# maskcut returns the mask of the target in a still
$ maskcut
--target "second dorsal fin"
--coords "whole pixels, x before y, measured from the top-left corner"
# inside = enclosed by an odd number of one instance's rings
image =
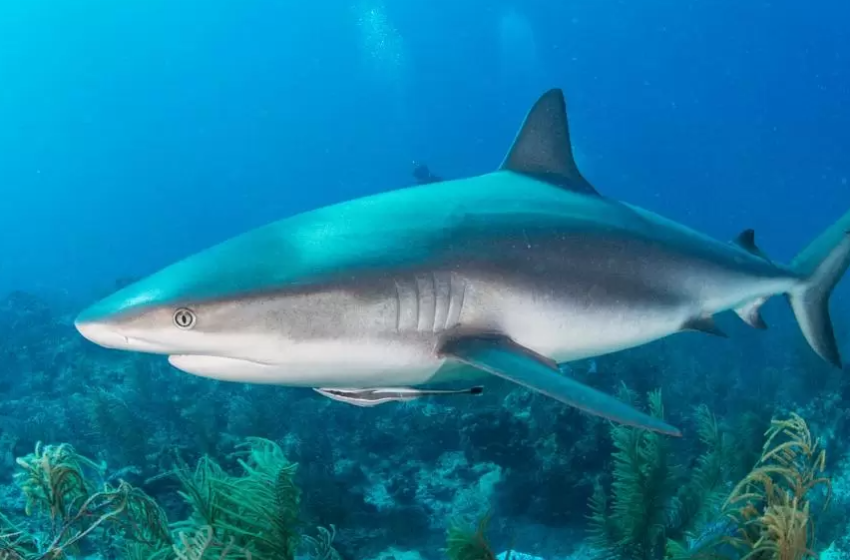
[[[769,262],[770,260],[767,256],[757,245],[755,241],[755,233],[753,229],[747,229],[743,231],[735,238],[734,243],[751,254]]]
[[[560,89],[551,89],[542,95],[528,113],[500,169],[522,173],[565,189],[586,194],[598,195],[597,191],[581,174],[574,159],[571,146],[564,96]]]

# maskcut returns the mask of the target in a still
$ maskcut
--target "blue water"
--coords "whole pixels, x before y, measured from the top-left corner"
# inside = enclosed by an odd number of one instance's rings
[[[529,0],[315,0],[188,1],[150,0],[31,0],[0,3],[0,296],[19,289],[72,311],[111,291],[117,279],[140,276],[243,231],[318,206],[412,184],[412,161],[425,161],[438,176],[460,179],[497,168],[528,108],[543,91],[555,86],[565,90],[576,157],[585,176],[605,195],[642,206],[725,240],[753,227],[764,252],[784,262],[850,207],[850,2],[831,0],[810,4],[788,0]],[[740,333],[731,348],[713,340],[666,345],[648,354],[671,381],[707,370],[725,378],[704,388],[713,410],[749,410],[750,404],[726,405],[758,378],[800,389],[817,413],[848,409],[840,378],[822,372],[812,359],[785,359],[794,343],[806,350],[788,312],[773,305],[767,313],[778,334]],[[32,370],[44,376],[41,388],[57,409],[74,410],[72,396],[58,393],[52,375],[77,376],[70,362],[87,352],[85,371],[105,371],[114,355],[96,353],[69,330],[38,331],[38,316],[15,311],[17,303],[5,306],[33,323],[30,343],[66,348],[63,360],[28,354],[31,345],[0,340],[7,376],[0,390],[26,400]],[[566,492],[555,475],[537,475],[527,465],[527,481],[500,500],[534,521],[526,534],[580,530],[548,511],[551,505],[519,503],[520,496]],[[481,421],[516,431],[508,443],[497,429],[476,441],[487,441],[486,461],[462,442],[445,443],[446,449],[463,448],[470,466],[479,460],[521,471],[512,451],[527,415]],[[610,472],[608,432],[595,425],[603,460],[568,467],[587,481]],[[848,285],[846,280],[833,299],[833,313],[847,354]],[[833,441],[850,440],[840,419],[822,421]],[[158,361],[157,379],[166,384],[180,375]],[[635,376],[649,390],[659,378],[652,372]],[[631,356],[619,370],[603,360],[600,372],[629,371]],[[19,436],[28,445],[50,433]],[[455,467],[434,466],[445,477]],[[789,400],[775,411],[793,409]]]

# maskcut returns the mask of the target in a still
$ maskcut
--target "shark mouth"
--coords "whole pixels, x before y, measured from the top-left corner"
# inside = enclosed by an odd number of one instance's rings
[[[75,327],[82,336],[88,340],[103,347],[112,349],[133,351],[156,354],[163,354],[167,352],[167,348],[157,343],[138,338],[125,335],[108,324],[102,324],[95,322],[87,322],[75,321]]]
[[[279,366],[246,360],[219,356],[199,355],[172,355],[167,359],[171,365],[180,370],[193,375],[226,381],[273,384],[282,382],[281,375],[281,370]]]

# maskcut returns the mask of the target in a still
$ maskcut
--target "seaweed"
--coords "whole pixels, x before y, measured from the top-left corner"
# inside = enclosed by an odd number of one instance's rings
[[[454,519],[447,530],[447,539],[446,554],[449,560],[495,560],[496,556],[486,536],[486,532],[491,516],[487,514],[482,517],[473,530],[468,521],[461,519]]]
[[[597,483],[590,501],[590,543],[598,552],[601,558],[610,558],[616,556],[632,560],[650,560],[657,557],[664,546],[667,520],[670,516],[671,500],[675,494],[674,475],[675,469],[671,462],[668,440],[660,434],[622,425],[613,425],[611,432],[615,447],[612,492],[613,497],[610,502],[603,487]],[[648,394],[649,413],[658,418],[663,418],[664,412],[661,391],[653,391]],[[624,388],[626,400],[634,401],[634,394]]]
[[[793,412],[788,419],[772,421],[758,463],[733,489],[723,504],[723,514],[734,530],[727,534],[721,533],[695,547],[687,547],[675,542],[668,543],[668,558],[679,560],[709,559],[714,560],[799,560],[819,557],[813,550],[815,539],[815,527],[809,494],[815,489],[824,488],[826,492],[825,509],[828,505],[831,492],[831,481],[825,474],[826,453],[813,438],[805,420]]]
[[[170,543],[164,513],[152,499],[139,489],[122,480],[116,485],[104,482],[99,485],[88,475],[102,477],[105,467],[79,454],[68,444],[43,446],[38,442],[33,453],[18,459],[17,464],[21,469],[14,477],[26,499],[25,513],[29,516],[47,517],[46,522],[39,525],[39,532],[33,532],[12,522],[6,515],[0,515],[0,550],[6,557],[25,560],[65,558],[69,554],[76,553],[89,538],[99,543],[121,540],[161,548]]]
[[[736,458],[742,448],[736,446],[737,441],[721,428],[717,419],[705,405],[699,405],[696,410],[696,424],[700,443],[703,449],[697,458],[689,476],[683,476],[672,506],[673,512],[667,533],[668,540],[684,538],[694,542],[707,532],[723,530],[723,526],[714,524],[721,509],[737,463]]]
[[[65,558],[80,553],[88,542],[118,551],[121,557],[130,560],[291,560],[300,546],[306,546],[310,556],[323,560],[339,560],[339,555],[333,547],[336,527],[319,528],[317,537],[301,536],[299,526],[300,491],[293,481],[297,465],[287,461],[277,443],[260,438],[250,438],[238,447],[235,456],[242,471],[238,476],[229,475],[216,461],[208,457],[201,458],[193,470],[180,460],[173,471],[154,477],[175,476],[181,485],[180,495],[192,512],[187,519],[169,525],[165,514],[159,504],[141,490],[122,480],[115,484],[102,481],[106,468],[79,454],[69,445],[36,445],[35,452],[17,460],[20,470],[14,477],[26,500],[25,514],[35,518],[32,531],[0,512],[0,560],[41,560]]]
[[[194,533],[183,532],[179,534],[178,541],[173,547],[173,552],[177,560],[252,560],[250,551],[237,547],[232,540],[225,544],[217,539],[213,528],[209,526],[202,526]]]
[[[191,549],[186,538],[190,533],[196,539],[210,529],[212,542],[231,551],[246,551],[256,560],[285,560],[293,558],[300,543],[300,536],[297,530],[300,499],[300,491],[293,481],[298,464],[288,462],[279,446],[274,442],[261,438],[248,438],[245,444],[241,444],[238,462],[244,472],[239,476],[230,476],[210,457],[203,457],[192,472],[183,463],[173,473],[182,485],[181,495],[192,508],[191,518],[174,525],[186,550]]]
[[[22,469],[13,476],[26,498],[25,510],[27,515],[43,511],[47,512],[52,522],[62,522],[72,515],[73,506],[91,495],[94,491],[94,485],[85,474],[87,467],[102,475],[104,467],[80,455],[68,444],[44,446],[38,442],[33,453],[16,459],[16,463]]]
[[[330,524],[329,528],[317,527],[318,537],[313,537],[309,535],[305,535],[301,538],[308,550],[309,557],[318,560],[341,560],[341,556],[332,545],[336,535],[336,527]]]
[[[748,416],[741,430],[725,429],[706,405],[696,407],[694,419],[701,449],[689,470],[674,461],[669,439],[661,435],[636,428],[618,425],[612,426],[611,433],[615,448],[610,492],[597,480],[590,501],[589,543],[602,559],[614,557],[632,560],[651,560],[663,557],[670,559],[700,559],[727,558],[722,555],[730,550],[730,542],[722,539],[735,533],[739,525],[727,516],[726,506],[729,489],[751,456],[752,438],[748,435],[757,418]],[[651,391],[647,397],[649,412],[660,419],[665,415],[660,391]],[[624,388],[623,398],[632,402],[636,400],[634,393]],[[711,547],[719,541],[723,546]]]

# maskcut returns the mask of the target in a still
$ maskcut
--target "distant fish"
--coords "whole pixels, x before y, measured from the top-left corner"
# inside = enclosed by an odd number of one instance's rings
[[[421,185],[440,182],[444,181],[441,177],[433,174],[428,166],[424,163],[414,162],[413,173],[416,183]]]
[[[360,389],[314,388],[316,392],[331,399],[362,407],[371,407],[390,402],[406,402],[428,396],[441,396],[466,394],[477,395],[483,393],[483,387],[476,386],[469,388],[454,390],[435,390],[408,388],[382,388]]]

